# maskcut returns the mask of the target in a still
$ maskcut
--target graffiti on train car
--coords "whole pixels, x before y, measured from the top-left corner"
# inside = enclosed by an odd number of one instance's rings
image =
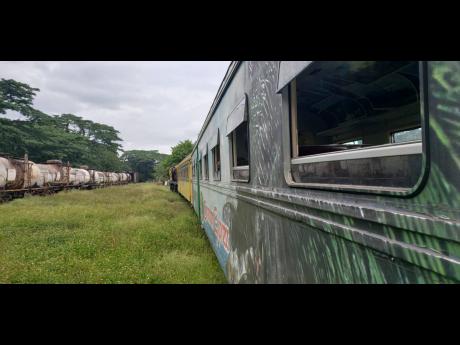
[[[205,205],[204,212],[204,221],[208,223],[213,231],[218,241],[224,248],[228,253],[230,249],[229,244],[229,230],[227,225],[222,222],[218,217],[217,213],[217,209],[216,207],[212,210]]]
[[[228,68],[233,77],[225,86],[225,93],[217,94],[216,109],[212,108],[197,141],[195,153],[198,176],[194,181],[194,206],[229,282],[240,283],[437,283],[458,282],[460,278],[460,173],[460,111],[460,62],[429,62],[418,65],[423,77],[415,81],[423,97],[422,108],[417,107],[416,116],[422,111],[423,143],[423,171],[412,195],[377,194],[367,190],[350,192],[330,186],[322,188],[293,185],[288,178],[294,164],[291,153],[293,143],[289,109],[292,99],[278,94],[279,62],[237,62]],[[232,180],[233,149],[238,151],[238,146],[232,146],[232,137],[220,138],[220,179],[212,179],[213,164],[209,164],[210,178],[203,178],[199,172],[203,165],[199,152],[207,152],[213,136],[221,130],[227,134],[229,118],[243,91],[247,96],[248,115],[239,119],[248,123],[249,154],[247,158],[251,179],[243,182]],[[219,221],[228,228],[228,254],[219,238]]]
[[[217,256],[222,266],[224,266],[227,261],[230,250],[229,231],[229,227],[220,219],[218,215],[218,211],[217,207],[211,208],[207,206],[203,200],[203,222],[204,226],[207,231],[209,237],[214,238],[213,245]]]

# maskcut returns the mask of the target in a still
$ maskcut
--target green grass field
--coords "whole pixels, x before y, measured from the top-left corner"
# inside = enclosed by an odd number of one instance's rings
[[[143,183],[95,190],[62,192],[53,196],[24,198],[0,205],[0,283],[225,283],[225,278],[211,247],[190,206],[178,195],[170,192],[166,187]]]

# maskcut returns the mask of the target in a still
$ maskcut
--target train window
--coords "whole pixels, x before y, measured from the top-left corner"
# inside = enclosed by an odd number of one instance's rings
[[[235,109],[230,115],[227,122],[227,136],[229,137],[231,164],[232,181],[249,182],[249,134],[247,118],[246,95],[245,96]]]
[[[198,161],[198,165],[197,168],[199,169],[198,172],[198,179],[203,179],[202,164],[202,160],[201,155]]]
[[[220,147],[220,132],[218,128],[217,131],[214,136],[211,137],[208,143],[209,146],[208,146],[211,151],[212,155],[212,170],[213,180],[216,181],[220,181],[221,179],[221,168]]]
[[[208,154],[207,150],[205,155],[204,156],[204,160],[203,158],[204,164],[203,175],[205,180],[209,180],[209,165],[208,158]]]
[[[221,179],[221,170],[220,151],[220,145],[218,144],[212,149],[213,163],[213,180],[220,181]]]
[[[420,93],[421,80],[420,75],[421,64],[416,61],[319,61],[307,65],[288,85],[288,91],[284,97],[288,99],[291,140],[291,176],[294,184],[321,185],[341,185],[351,189],[361,187],[373,189],[382,189],[399,192],[416,186],[422,171],[422,125]]]
[[[220,151],[220,145],[216,145],[212,150],[213,160],[213,179],[217,181],[220,181],[221,177],[221,170]]]
[[[392,143],[398,143],[421,140],[421,127],[418,127],[418,128],[399,131],[392,133],[391,139]]]

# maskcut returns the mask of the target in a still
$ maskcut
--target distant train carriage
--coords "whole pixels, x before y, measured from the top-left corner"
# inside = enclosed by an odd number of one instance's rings
[[[186,156],[180,163],[175,166],[177,172],[177,176],[178,192],[186,199],[190,202],[192,202],[192,166],[191,155]]]
[[[431,283],[460,281],[460,111],[460,62],[378,61],[259,61],[231,63],[201,130],[192,153],[193,172],[192,203],[228,280],[234,282],[279,283]],[[189,193],[186,187],[181,193],[188,198]]]

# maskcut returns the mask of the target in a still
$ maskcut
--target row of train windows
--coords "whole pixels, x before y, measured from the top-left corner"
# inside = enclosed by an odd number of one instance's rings
[[[289,147],[291,185],[336,185],[359,186],[407,189],[415,186],[422,172],[422,150],[421,85],[420,64],[416,61],[321,61],[312,63],[295,76],[282,90],[283,99],[288,105],[288,113],[284,119],[289,130],[289,137],[284,144]],[[247,117],[242,120],[228,135],[230,148],[232,181],[249,181],[249,138]],[[214,180],[220,180],[220,146],[216,145],[211,151]],[[207,150],[203,157],[203,179],[209,179],[209,164]]]
[[[232,160],[231,158],[232,181],[248,182],[249,178],[249,157],[248,134],[248,126],[246,121],[245,121],[229,134],[229,143]],[[202,159],[197,160],[202,172],[200,177],[204,180],[209,180],[210,176],[209,167],[212,166],[212,179],[215,181],[221,181],[221,159],[220,144],[218,141],[210,150],[212,163],[209,162],[209,153],[207,149],[203,154]],[[193,164],[192,175],[196,177],[196,171],[195,164]]]
[[[179,180],[186,181],[188,181],[189,180],[188,175],[188,166],[186,165],[179,168]]]

